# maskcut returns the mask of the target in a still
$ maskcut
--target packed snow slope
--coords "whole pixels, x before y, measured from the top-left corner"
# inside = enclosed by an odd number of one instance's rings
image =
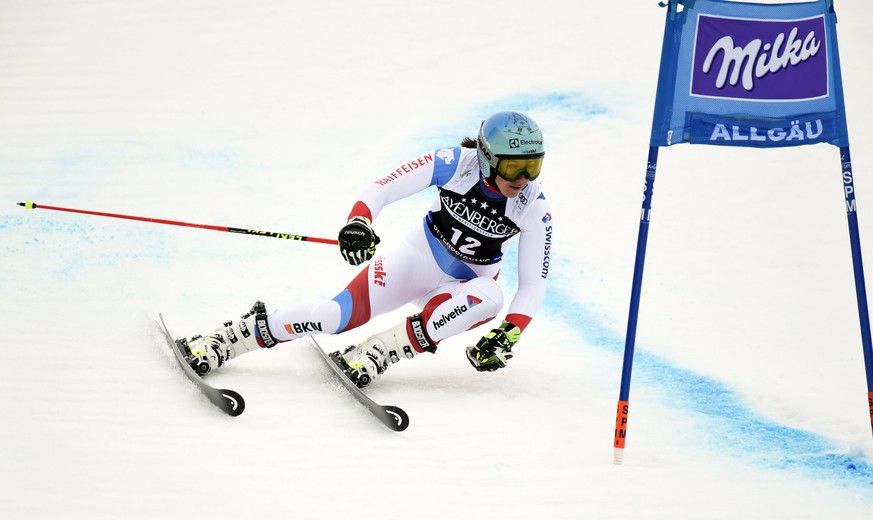
[[[868,518],[873,512],[873,448],[838,151],[827,145],[767,151],[683,146],[661,150],[641,305],[625,464],[612,465],[612,440],[645,165],[664,16],[656,1],[309,2],[255,1],[0,1],[0,313],[4,338],[0,374],[0,518],[36,518],[599,518]],[[202,333],[247,311],[258,298],[273,306],[334,297],[356,273],[332,246],[18,207],[23,202],[333,238],[363,186],[424,152],[456,144],[494,110],[526,111],[543,126],[548,152],[542,182],[554,208],[555,228],[550,291],[506,370],[481,375],[470,367],[462,351],[483,333],[481,329],[441,343],[438,353],[395,364],[369,393],[377,401],[406,408],[412,423],[402,435],[388,431],[336,383],[310,346],[301,341],[241,357],[210,377],[216,385],[236,389],[248,400],[245,414],[231,419],[209,404],[176,368],[157,326],[160,311],[176,335]],[[836,0],[863,248],[873,248],[873,109],[869,2]],[[386,248],[416,225],[436,194],[428,191],[389,207],[374,224]],[[330,349],[354,343],[416,311],[410,307],[339,336],[319,338]],[[515,266],[510,258],[500,278],[508,296],[514,292]]]

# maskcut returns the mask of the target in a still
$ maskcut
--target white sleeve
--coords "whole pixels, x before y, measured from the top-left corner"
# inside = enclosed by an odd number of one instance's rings
[[[373,221],[386,205],[410,196],[425,189],[433,184],[435,167],[435,159],[438,153],[431,152],[403,164],[386,175],[367,186],[360,195],[349,216],[364,216]]]
[[[507,315],[507,320],[524,329],[534,316],[544,297],[547,285],[552,242],[553,226],[550,206],[544,197],[540,196],[526,213],[521,228],[518,250],[518,289],[510,304]]]

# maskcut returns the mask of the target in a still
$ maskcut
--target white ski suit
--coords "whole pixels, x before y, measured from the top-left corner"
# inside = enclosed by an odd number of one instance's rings
[[[363,216],[375,223],[381,210],[387,205],[433,186],[440,192],[430,211],[402,242],[382,251],[333,299],[317,303],[302,303],[267,311],[272,335],[281,342],[316,333],[340,333],[362,325],[375,316],[390,312],[410,302],[418,307],[429,336],[435,343],[492,320],[504,308],[503,294],[496,281],[502,259],[512,237],[518,234],[518,289],[511,301],[505,319],[523,330],[527,327],[544,297],[548,277],[552,239],[552,214],[539,182],[531,180],[517,197],[508,198],[499,193],[480,172],[476,148],[453,147],[439,149],[408,162],[367,187],[352,208],[349,218]]]

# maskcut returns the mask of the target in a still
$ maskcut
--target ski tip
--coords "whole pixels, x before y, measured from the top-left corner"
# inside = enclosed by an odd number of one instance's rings
[[[400,432],[406,430],[409,424],[409,418],[405,411],[398,407],[390,405],[384,405],[383,408],[385,415],[383,421],[388,427],[395,431]]]
[[[218,391],[224,399],[224,403],[222,409],[229,415],[233,417],[241,415],[245,409],[245,402],[241,395],[235,391],[224,389],[218,390]]]

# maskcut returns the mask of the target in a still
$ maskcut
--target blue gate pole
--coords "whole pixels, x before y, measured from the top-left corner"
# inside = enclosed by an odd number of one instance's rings
[[[860,238],[850,153],[849,146],[840,147],[842,171],[848,222],[858,308],[861,330],[862,346],[865,365],[868,394],[868,404],[871,421],[871,431],[873,431],[873,339],[871,339],[871,330],[860,242]]]
[[[647,163],[645,185],[636,253],[625,347],[619,399],[617,408],[614,444],[614,464],[622,464],[627,429],[628,407],[631,377],[642,281],[645,259],[653,193],[659,147],[650,145]]]

